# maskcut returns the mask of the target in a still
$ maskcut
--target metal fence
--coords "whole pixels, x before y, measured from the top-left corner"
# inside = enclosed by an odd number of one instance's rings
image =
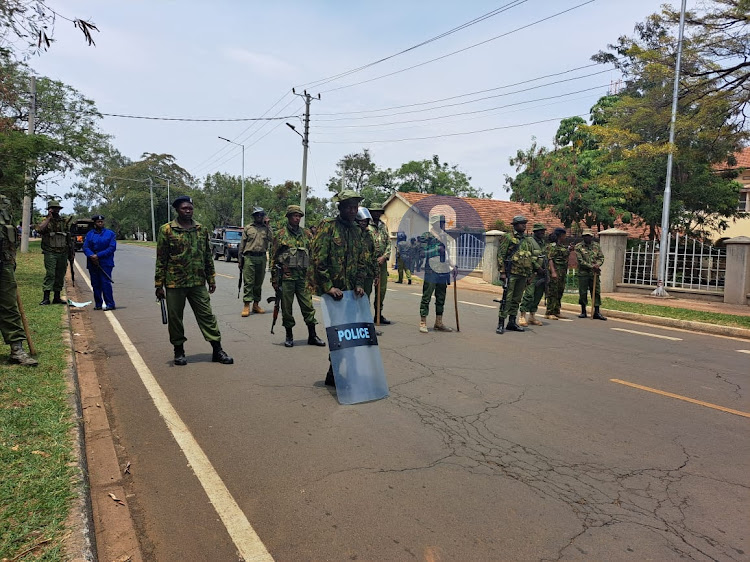
[[[719,293],[723,293],[726,268],[726,251],[703,242],[674,232],[668,237],[666,278],[665,287],[710,291]],[[659,241],[644,241],[633,247],[626,250],[622,283],[656,286],[658,281],[659,265]]]
[[[469,233],[462,233],[456,238],[450,237],[447,249],[451,257],[457,265],[459,271],[474,271],[481,272],[483,269],[483,262],[485,243],[482,235],[477,235]]]

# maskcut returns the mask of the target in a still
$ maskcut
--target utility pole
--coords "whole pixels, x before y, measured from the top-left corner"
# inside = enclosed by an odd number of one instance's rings
[[[27,253],[29,249],[29,243],[31,214],[33,199],[32,194],[35,190],[31,185],[31,176],[27,173],[23,200],[22,221],[21,253]],[[33,75],[30,79],[30,101],[28,121],[28,134],[31,135],[35,134],[36,93],[36,80]]]
[[[310,104],[315,98],[304,90],[304,94],[299,94],[292,88],[293,94],[304,98],[305,102],[304,133],[302,136],[303,152],[303,163],[301,189],[301,195],[300,206],[304,214],[306,207],[307,191],[307,168],[309,141]],[[305,217],[303,216],[299,226],[305,227]],[[320,100],[320,94],[318,94],[317,99]],[[293,130],[297,131],[292,127]]]
[[[659,259],[659,267],[657,288],[652,292],[652,296],[663,297],[669,297],[665,287],[667,271],[667,248],[669,237],[669,224],[671,192],[671,181],[673,161],[673,149],[675,134],[675,127],[678,99],[678,91],[681,63],[686,5],[686,0],[682,0],[679,29],[675,75],[673,89],[673,96],[669,137],[669,150],[667,162],[666,179],[663,201],[663,207],[661,229]]]
[[[148,181],[150,189],[150,201],[151,211],[152,233],[152,241],[156,241],[155,224],[154,202],[153,197],[153,180],[149,176]]]
[[[241,181],[241,225],[244,229],[245,223],[244,217],[245,209],[245,148],[244,144],[241,144],[220,136],[218,138],[227,142],[241,147],[242,154]]]

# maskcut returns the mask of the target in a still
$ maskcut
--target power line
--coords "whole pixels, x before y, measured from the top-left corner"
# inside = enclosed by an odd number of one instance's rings
[[[293,115],[277,117],[272,117],[268,118],[264,117],[244,118],[183,118],[155,116],[145,116],[122,114],[102,113],[98,113],[98,115],[109,117],[113,117],[146,120],[168,121],[191,122],[230,122],[267,121],[280,120],[298,117],[297,115]]]
[[[347,121],[365,119],[372,119],[417,113],[471,104],[496,98],[509,96],[530,91],[537,89],[594,76],[610,72],[610,69],[601,71],[578,77],[550,82],[510,92],[483,97],[472,100],[419,109],[372,116],[348,117],[328,119],[318,119],[317,122]],[[505,88],[505,86],[484,91],[491,91]],[[464,97],[471,94],[467,94],[460,96],[454,96],[454,99],[458,97]]]
[[[355,125],[323,126],[316,127],[320,129],[364,128],[421,122],[437,120],[452,117],[484,113],[510,107],[565,97],[595,90],[606,87],[610,84],[603,84],[577,91],[529,100],[526,100],[484,109],[450,114],[439,116],[420,119],[414,119],[384,123]]]
[[[393,54],[355,68],[334,75],[301,85],[298,87],[318,87],[322,85],[381,63],[396,57],[443,38],[501,13],[524,3],[529,0],[513,0],[513,1],[498,8],[440,34]]]
[[[587,112],[583,114],[548,119],[524,123],[483,129],[471,131],[443,134],[439,135],[380,140],[362,141],[315,141],[315,144],[366,144],[403,142],[417,140],[424,140],[449,137],[461,136],[508,129],[519,128],[527,126],[550,122],[559,121],[573,117],[587,117],[591,114]]]
[[[552,15],[514,29],[486,40],[432,59],[389,73],[366,80],[325,90],[322,93],[332,92],[348,88],[367,83],[414,69],[468,50],[528,28],[559,16],[596,1],[597,0],[588,0],[582,3]]]

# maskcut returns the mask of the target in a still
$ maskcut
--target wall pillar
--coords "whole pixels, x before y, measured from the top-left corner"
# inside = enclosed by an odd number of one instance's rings
[[[627,245],[628,233],[618,229],[612,228],[599,232],[599,241],[604,257],[604,262],[602,266],[600,275],[601,289],[602,293],[609,293],[616,292],[618,283],[622,282],[623,276],[625,253]]]
[[[739,236],[725,241],[725,245],[727,250],[726,259],[726,271],[724,287],[724,302],[728,304],[740,304],[745,305],[749,304],[747,296],[750,291],[750,238],[745,236]]]
[[[505,233],[498,230],[492,230],[485,233],[485,245],[483,258],[482,275],[482,279],[488,283],[492,283],[498,280],[498,273],[497,254],[501,238]]]

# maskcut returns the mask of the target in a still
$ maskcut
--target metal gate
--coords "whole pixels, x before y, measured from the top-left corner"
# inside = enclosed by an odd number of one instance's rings
[[[457,265],[459,271],[474,271],[481,272],[483,268],[483,261],[485,245],[484,237],[482,234],[462,233],[456,238],[451,237],[447,249],[451,258]]]

